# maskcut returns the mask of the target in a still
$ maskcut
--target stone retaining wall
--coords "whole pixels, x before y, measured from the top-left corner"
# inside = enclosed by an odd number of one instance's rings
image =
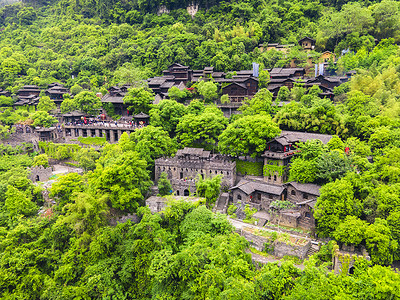
[[[295,256],[301,259],[305,259],[307,253],[311,246],[311,241],[309,241],[304,245],[293,245],[278,241],[274,241],[272,247],[273,245],[274,250],[271,254],[278,257],[283,257],[288,255],[291,256]],[[247,231],[242,229],[239,234],[244,237],[250,244],[253,247],[259,251],[265,251],[265,244],[271,242],[270,238],[259,236]]]

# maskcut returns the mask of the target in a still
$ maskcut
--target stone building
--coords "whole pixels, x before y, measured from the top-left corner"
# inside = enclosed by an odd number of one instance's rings
[[[364,246],[361,245],[357,247],[353,245],[348,246],[344,244],[340,247],[336,246],[336,249],[334,249],[333,257],[332,261],[334,273],[337,274],[341,274],[345,275],[350,274],[354,274],[354,264],[357,259],[364,259],[370,262],[370,257]]]
[[[209,178],[219,175],[223,175],[222,186],[230,187],[235,184],[236,176],[236,162],[229,157],[217,154],[213,154],[200,148],[185,148],[177,151],[175,157],[165,158],[160,158],[155,161],[155,180],[157,182],[162,172],[166,172],[174,190],[177,196],[187,196],[196,191],[195,181],[199,173],[204,178]]]
[[[30,173],[28,177],[32,182],[43,181],[48,181],[52,174],[53,170],[51,167],[45,168],[42,166],[38,166],[30,169]]]
[[[321,186],[314,184],[308,184],[310,183],[305,184],[296,182],[290,182],[286,184],[287,188],[287,200],[294,204],[296,204],[309,200],[316,200],[319,195],[320,195],[319,191],[321,187]]]
[[[285,196],[285,186],[271,185],[261,181],[250,180],[242,179],[239,183],[230,189],[233,203],[237,203],[240,201],[241,203],[248,204],[258,210],[268,210],[272,201],[280,200],[284,200]]]

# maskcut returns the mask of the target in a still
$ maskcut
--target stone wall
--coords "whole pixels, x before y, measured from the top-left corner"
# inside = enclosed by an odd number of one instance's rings
[[[5,145],[10,145],[14,147],[23,143],[32,143],[34,147],[35,150],[38,150],[39,135],[36,133],[12,133],[9,138],[5,140],[0,140],[0,142],[4,144]]]
[[[305,193],[299,191],[289,184],[287,187],[287,200],[294,204],[302,202],[307,200],[308,198],[305,198],[304,195]],[[308,197],[314,197],[315,199],[315,196],[308,195]]]
[[[294,256],[295,256],[301,259],[305,259],[307,253],[311,246],[311,241],[304,245],[298,245],[300,246],[287,244],[283,242],[274,241],[274,250],[273,255],[277,256],[278,257],[283,257],[287,255]]]
[[[271,240],[265,237],[260,236],[252,234],[253,233],[243,230],[242,229],[240,235],[244,237],[250,244],[250,245],[259,251],[264,251],[265,249],[265,243],[269,243]]]
[[[285,226],[295,228],[297,228],[299,224],[300,214],[298,211],[291,210],[289,211],[285,211],[277,213],[278,212],[271,212],[271,217],[270,222],[274,224],[278,224],[281,226]]]
[[[50,177],[52,174],[53,170],[51,167],[47,168],[45,168],[42,166],[37,166],[39,167],[35,167],[31,168],[30,173],[31,174],[27,177],[33,182],[42,181],[48,181]]]
[[[221,186],[231,187],[235,184],[236,176],[236,162],[226,159],[196,159],[188,160],[175,158],[160,158],[155,161],[155,181],[157,182],[162,172],[167,173],[169,181],[170,180],[174,190],[179,197],[185,195],[184,191],[190,189],[190,193],[196,192],[195,181],[199,173],[204,178],[211,178],[218,175],[222,175],[222,179]]]
[[[356,259],[363,258],[369,261],[370,257],[368,253],[364,247],[361,247],[361,249],[354,249],[354,247],[348,247],[344,245],[342,246],[342,250],[336,249],[333,258],[333,269],[335,274],[341,274],[345,275],[349,273],[353,275],[354,262],[355,264]]]
[[[288,255],[297,257],[300,259],[305,259],[307,253],[311,246],[311,241],[307,241],[306,239],[307,243],[299,242],[299,245],[293,245],[289,243],[280,242],[275,240],[272,245],[274,249],[272,255],[279,257],[283,257]],[[271,242],[271,239],[264,237],[256,235],[248,231],[241,229],[240,235],[244,237],[250,244],[253,247],[259,251],[265,251],[265,244]]]

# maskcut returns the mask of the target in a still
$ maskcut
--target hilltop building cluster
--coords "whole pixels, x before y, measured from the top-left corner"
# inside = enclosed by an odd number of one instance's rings
[[[292,204],[291,208],[269,215],[269,221],[275,223],[279,220],[280,224],[292,227],[299,227],[312,230],[315,228],[315,220],[313,216],[313,211],[319,192],[320,186],[313,184],[304,184],[296,182],[287,182],[291,159],[297,154],[297,143],[317,139],[326,145],[333,136],[328,135],[286,131],[282,131],[281,135],[267,142],[268,148],[264,154],[263,176],[261,177],[239,175],[236,171],[236,159],[227,156],[211,154],[211,152],[196,148],[186,148],[178,151],[174,157],[160,158],[155,161],[155,179],[158,180],[162,172],[166,172],[173,188],[173,192],[178,196],[187,196],[194,193],[196,188],[195,181],[198,175],[203,178],[223,175],[222,190],[229,190],[229,197],[220,197],[219,201],[226,201],[223,205],[216,203],[220,207],[227,207],[230,203],[243,208],[246,204],[260,211],[271,212],[271,202],[287,200]]]

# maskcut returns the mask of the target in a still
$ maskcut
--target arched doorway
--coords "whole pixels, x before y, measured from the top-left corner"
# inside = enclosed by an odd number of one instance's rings
[[[185,189],[184,192],[184,196],[189,196],[190,192],[189,194],[189,190]]]

